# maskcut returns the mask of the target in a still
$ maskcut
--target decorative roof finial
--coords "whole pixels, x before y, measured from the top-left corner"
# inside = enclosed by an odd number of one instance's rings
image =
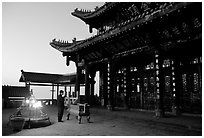
[[[97,5],[95,8],[95,11],[98,10],[99,7]]]
[[[73,44],[74,43],[76,42],[76,38],[74,37],[72,40]]]

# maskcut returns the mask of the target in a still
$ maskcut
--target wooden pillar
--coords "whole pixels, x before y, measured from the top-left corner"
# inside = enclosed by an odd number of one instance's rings
[[[55,92],[54,88],[54,84],[52,84],[52,91],[51,89],[52,95],[52,106],[54,103],[54,90]]]
[[[144,76],[144,68],[143,70],[144,66],[140,64],[141,65],[137,65],[137,76],[139,77],[139,81],[138,81],[140,85],[140,109],[143,109],[144,105],[143,95],[144,91],[143,92],[144,86],[144,81],[143,83],[144,78],[143,80]]]
[[[90,95],[90,104],[93,105],[94,103],[94,92],[95,78],[94,80],[96,73],[95,69],[94,71],[93,69],[90,73],[91,78],[90,81],[91,88]]]
[[[66,96],[68,96],[67,90],[65,85],[64,87],[64,91]]]
[[[101,103],[100,102],[101,106],[104,106],[105,102],[104,104],[104,88],[103,75],[103,70],[100,70],[99,73],[99,96]]]
[[[172,60],[172,75],[173,91],[173,99],[172,112],[176,115],[180,115],[181,111],[180,106],[180,92],[182,85],[182,78],[180,68],[180,63],[179,59],[174,58],[176,59]]]
[[[77,71],[76,78],[75,91],[77,95],[77,97],[79,104],[81,102],[80,99],[80,80],[81,70],[79,64],[80,62],[79,55],[77,55],[76,68],[76,73]]]
[[[88,65],[86,65],[85,68],[85,102],[89,104],[90,104],[89,98],[90,94],[90,83],[89,74],[90,74]]]
[[[127,65],[126,70],[124,73],[124,78],[125,76],[124,81],[125,81],[124,84],[126,87],[124,90],[125,92],[125,106],[124,104],[125,108],[125,109],[129,109],[130,105],[129,106],[130,101],[130,97],[131,87],[131,83],[130,70],[130,66],[128,66]]]
[[[72,88],[70,84],[69,96],[70,97],[72,91],[71,90],[71,89]]]
[[[59,84],[57,84],[57,98],[59,94]]]
[[[75,93],[77,93],[76,86],[76,82],[75,84],[73,93],[73,97],[76,98],[77,98],[77,94]]]
[[[163,71],[162,66],[163,62],[162,57],[157,50],[156,52],[155,50],[155,70],[156,74],[155,72],[156,76],[155,74],[156,78],[156,103],[155,116],[158,117],[163,117],[164,115],[163,100],[163,93],[164,89],[162,84],[164,81]]]
[[[114,64],[112,60],[110,60],[108,61],[107,76],[107,80],[108,78],[107,83],[108,81],[107,86],[107,95],[108,103],[107,108],[110,110],[114,110],[114,96],[113,98],[114,94],[114,81],[115,73]]]
[[[99,88],[100,86],[99,93],[101,101],[101,106],[105,106],[103,107],[107,106],[107,64],[103,64],[103,65],[100,71],[99,78],[100,78],[99,81]]]

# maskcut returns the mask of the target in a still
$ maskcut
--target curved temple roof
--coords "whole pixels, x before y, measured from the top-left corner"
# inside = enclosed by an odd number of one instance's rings
[[[124,22],[123,22],[117,26],[114,27],[101,34],[98,34],[92,37],[85,40],[80,41],[73,43],[68,43],[58,42],[54,40],[50,43],[51,46],[58,50],[62,52],[75,52],[83,48],[85,48],[98,42],[105,41],[114,37],[122,34],[127,32],[128,31],[135,30],[142,25],[152,21],[153,20],[159,17],[165,16],[164,15],[180,9],[181,8],[186,6],[190,4],[190,2],[188,3],[183,3],[185,2],[181,3],[173,3],[175,4],[169,3],[165,3],[154,9],[152,9],[149,11],[144,12],[144,13],[139,15]],[[113,6],[118,3],[110,3],[110,4],[106,4],[94,12],[88,13],[81,13],[81,15],[80,17],[87,17],[87,18],[99,13],[100,12],[107,10],[107,5],[110,7],[114,7]],[[77,12],[77,11],[75,11],[75,15]],[[77,15],[80,15],[78,11],[78,13]]]

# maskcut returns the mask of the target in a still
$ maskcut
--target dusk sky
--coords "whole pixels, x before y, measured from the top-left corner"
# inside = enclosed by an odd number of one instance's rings
[[[19,81],[21,74],[21,70],[32,72],[50,73],[61,74],[66,74],[76,72],[75,63],[72,62],[70,66],[66,66],[66,59],[62,55],[62,53],[51,47],[49,43],[53,38],[65,40],[71,42],[74,37],[78,40],[85,39],[95,34],[93,33],[89,33],[88,26],[81,20],[71,15],[75,8],[86,9],[94,10],[95,7],[103,5],[103,3],[83,2],[85,3],[79,2],[74,3],[68,2],[25,2],[3,2],[2,5],[2,85],[20,86],[24,86],[24,83],[20,83]],[[51,97],[50,91],[51,87],[38,88],[34,89],[34,94],[36,90],[36,97],[47,98]],[[42,95],[42,91],[46,91]]]

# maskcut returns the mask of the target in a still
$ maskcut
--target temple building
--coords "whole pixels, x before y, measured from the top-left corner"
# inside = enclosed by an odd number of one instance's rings
[[[53,39],[50,43],[51,46],[61,52],[66,59],[68,67],[70,61],[74,61],[77,67],[76,84],[76,92],[80,94],[80,76],[85,74],[85,101],[93,106],[94,87],[96,71],[99,71],[100,75],[99,84],[100,84],[99,97],[102,106],[107,107],[110,111],[117,108],[132,109],[138,109],[154,111],[156,116],[160,117],[164,116],[166,112],[171,112],[177,115],[183,113],[195,113],[202,114],[202,32],[202,2],[112,2],[108,2],[92,11],[75,9],[72,13],[73,16],[77,17],[89,25],[89,31],[91,34],[94,28],[98,33],[94,36],[84,40],[79,40],[73,39],[72,43],[65,41]]]

